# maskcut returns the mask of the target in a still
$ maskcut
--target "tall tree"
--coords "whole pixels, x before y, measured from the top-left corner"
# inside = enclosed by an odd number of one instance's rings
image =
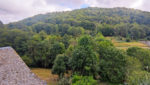
[[[67,71],[68,63],[69,58],[67,56],[63,55],[57,55],[56,60],[55,58],[54,64],[52,68],[52,73],[54,74],[58,74],[60,79],[61,78],[63,77],[65,72]]]
[[[80,38],[78,42],[78,46],[73,52],[71,60],[71,67],[73,71],[73,72],[77,73],[76,72],[80,74],[81,75],[95,75],[97,70],[96,67],[97,63],[97,59],[98,60],[96,55],[91,46],[92,46],[91,39],[89,36],[84,36]]]
[[[115,47],[103,45],[105,46],[101,47],[100,48],[98,52],[100,54],[99,71],[99,75],[101,76],[101,80],[102,80],[115,83],[120,83],[124,82],[125,78],[126,68],[126,62],[125,55],[126,57],[125,53],[124,53],[120,50],[116,49]]]

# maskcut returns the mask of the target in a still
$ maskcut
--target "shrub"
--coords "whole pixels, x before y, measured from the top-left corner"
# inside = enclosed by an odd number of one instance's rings
[[[145,71],[133,71],[128,77],[128,82],[126,82],[130,85],[150,85],[150,73],[149,73]]]
[[[54,63],[52,70],[53,75],[54,74],[58,74],[60,79],[62,76],[63,78],[64,73],[66,72],[67,68],[66,69],[68,62],[68,57],[64,55],[58,55],[55,60]]]
[[[98,82],[95,80],[94,80],[92,76],[80,76],[74,75],[72,78],[72,85],[98,85]]]
[[[118,50],[118,49],[114,47],[108,46],[109,47],[105,47],[105,49],[99,49],[99,51],[98,51],[100,54],[99,70],[99,75],[101,76],[101,80],[102,80],[113,83],[123,83],[123,82],[125,79],[126,68],[126,64],[125,55],[126,57],[125,53],[124,53],[120,50]]]
[[[59,80],[58,85],[71,85],[71,83],[72,83],[70,78],[63,77],[63,78]]]
[[[25,63],[29,66],[32,66],[33,64],[33,62],[31,58],[26,56],[23,56],[22,58]]]
[[[54,43],[50,49],[50,65],[52,65],[54,64],[54,61],[57,55],[59,54],[63,54],[65,51],[65,47],[63,43],[61,43],[55,42],[57,43]],[[50,66],[50,67],[51,67],[52,66]]]
[[[150,61],[149,63],[150,59],[150,51],[148,49],[144,49],[136,47],[130,47],[132,48],[128,48],[127,53],[128,55],[136,58],[139,59],[143,66],[143,70],[144,69],[148,71],[150,71]]]
[[[131,42],[131,40],[132,39],[128,38],[127,37],[126,42]]]
[[[97,60],[98,60],[95,52],[93,51],[91,41],[89,37],[85,36],[81,37],[78,43],[78,44],[77,48],[73,51],[72,56],[70,62],[70,63],[73,73],[79,73],[80,75],[84,75],[88,76],[91,75],[95,75],[97,70],[96,68],[97,66]]]
[[[150,73],[147,72],[142,70],[142,64],[141,63],[137,58],[133,57],[127,57],[127,71],[126,76],[127,80],[126,78],[128,85],[150,85]]]

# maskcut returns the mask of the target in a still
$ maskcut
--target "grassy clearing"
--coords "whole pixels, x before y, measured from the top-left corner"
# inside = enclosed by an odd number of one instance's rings
[[[50,69],[38,68],[31,68],[31,71],[37,75],[40,79],[47,81],[48,85],[57,85],[57,81],[58,77],[59,76],[55,75],[52,74]]]
[[[126,50],[127,49],[130,47],[136,47],[134,46],[144,48],[149,48],[149,46],[147,46],[147,45],[137,41],[127,42],[126,43],[124,39],[120,40],[118,38],[114,37],[106,37],[106,39],[111,40],[115,47],[117,47],[117,48]]]

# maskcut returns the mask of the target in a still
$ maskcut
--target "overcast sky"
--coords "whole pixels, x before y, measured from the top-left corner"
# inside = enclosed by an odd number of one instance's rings
[[[7,23],[17,21],[34,15],[44,13],[58,11],[64,11],[76,9],[80,8],[91,7],[101,7],[105,8],[120,7],[125,7],[138,9],[146,11],[150,11],[150,0],[0,0],[0,19],[3,23]]]

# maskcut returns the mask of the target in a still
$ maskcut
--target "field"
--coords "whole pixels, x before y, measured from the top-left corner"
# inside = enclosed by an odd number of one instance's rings
[[[144,48],[149,48],[149,46],[147,46],[147,45],[142,43],[138,41],[125,42],[125,40],[124,39],[120,40],[118,38],[114,37],[106,37],[106,39],[107,39],[111,41],[113,41],[111,42],[115,45],[114,46],[120,49],[124,49],[125,50],[129,48],[130,47],[136,47],[134,46]]]
[[[59,76],[55,75],[52,74],[50,69],[38,68],[31,68],[31,71],[37,75],[40,79],[45,80],[48,84],[49,85],[57,85],[57,81],[58,77]]]

